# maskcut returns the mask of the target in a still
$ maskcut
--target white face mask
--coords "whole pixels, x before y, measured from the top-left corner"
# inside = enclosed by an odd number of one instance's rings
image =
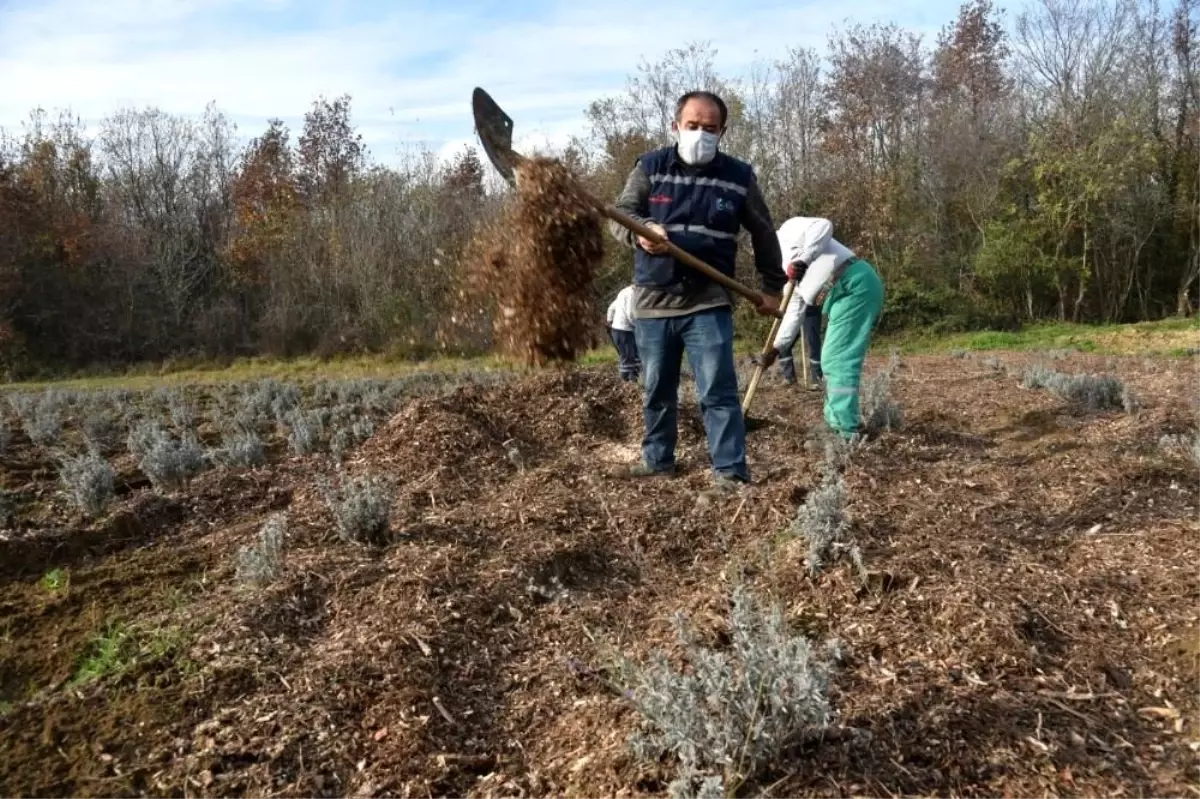
[[[704,164],[709,162],[716,156],[720,135],[698,129],[694,130],[679,129],[677,133],[678,141],[678,150],[681,158],[690,165]]]

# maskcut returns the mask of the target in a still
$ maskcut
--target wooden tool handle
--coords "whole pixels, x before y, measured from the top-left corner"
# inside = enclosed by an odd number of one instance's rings
[[[809,371],[810,367],[810,357],[807,339],[802,326],[800,338],[802,357],[802,362],[804,386],[806,390],[810,388],[810,375]]]
[[[762,361],[772,349],[774,340],[781,325],[782,314],[773,321],[769,334],[760,355],[760,361],[756,368],[749,385],[742,406],[743,416],[747,413],[764,370]],[[780,311],[785,311],[790,301],[795,285],[795,281],[789,280],[785,287],[780,307]]]
[[[580,193],[598,212],[636,234],[665,245],[668,253],[680,261],[701,272],[715,281],[752,301],[756,307],[762,303],[764,295],[729,277],[715,268],[670,242],[666,237],[659,234],[616,208],[605,204],[591,194],[581,185],[576,184]],[[527,160],[514,152],[510,154],[519,165]],[[782,319],[783,312],[781,307],[773,314],[776,319]]]
[[[650,240],[664,243],[668,253],[678,260],[699,271],[722,285],[752,301],[757,307],[763,300],[764,295],[729,277],[715,268],[675,245],[666,238],[614,207],[601,205],[597,201],[597,206],[603,215],[633,232]],[[777,319],[782,319],[783,313],[781,308],[773,314]]]

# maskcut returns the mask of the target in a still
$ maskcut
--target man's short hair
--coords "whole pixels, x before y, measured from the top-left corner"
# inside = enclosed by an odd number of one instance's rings
[[[684,108],[690,100],[699,99],[710,101],[717,106],[719,110],[721,127],[723,130],[727,125],[728,109],[726,103],[717,94],[707,91],[697,90],[688,92],[681,96],[676,103],[675,114],[675,121],[679,122]]]

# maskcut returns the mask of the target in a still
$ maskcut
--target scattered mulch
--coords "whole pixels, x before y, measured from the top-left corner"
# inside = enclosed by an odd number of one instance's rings
[[[551,362],[569,361],[598,343],[589,289],[604,253],[599,215],[583,195],[575,177],[559,160],[539,157],[526,160],[516,171],[516,200],[479,233],[467,250],[466,260],[474,267],[472,291],[466,293],[471,303],[480,304],[484,298],[493,298],[496,308],[493,324],[499,348],[529,365],[541,366]]]
[[[922,794],[976,796],[1197,795],[1196,748],[1200,748],[1197,478],[1196,467],[1158,447],[1159,436],[1194,429],[1196,363],[1183,360],[1071,356],[1058,369],[1114,373],[1131,384],[1146,405],[1139,413],[1084,413],[972,358],[907,357],[891,382],[906,423],[856,452],[845,472],[851,537],[861,547],[868,579],[840,561],[813,579],[806,572],[803,543],[783,535],[798,503],[819,484],[818,463],[799,446],[821,412],[819,394],[785,388],[768,375],[755,408],[770,424],[748,438],[755,484],[744,495],[710,496],[704,435],[681,422],[679,478],[638,482],[621,475],[641,443],[640,396],[609,368],[567,370],[411,402],[354,453],[346,470],[389,474],[398,481],[391,546],[380,552],[339,541],[314,479],[333,468],[319,457],[291,458],[265,469],[205,474],[184,499],[185,518],[122,549],[71,552],[69,593],[49,597],[32,576],[0,582],[0,603],[10,635],[0,641],[5,711],[0,714],[0,791],[7,795],[412,796],[664,795],[674,767],[634,760],[625,741],[639,720],[604,675],[615,652],[641,659],[657,648],[677,654],[670,616],[684,609],[710,644],[723,642],[731,586],[739,579],[783,608],[792,627],[820,641],[838,638],[845,653],[832,687],[834,727],[827,739],[799,746],[739,794],[778,796]],[[113,615],[186,636],[185,654],[93,685],[59,687],[96,619]],[[264,589],[233,581],[235,555],[271,513],[288,509],[287,571]],[[170,583],[185,587],[182,598],[162,593]]]

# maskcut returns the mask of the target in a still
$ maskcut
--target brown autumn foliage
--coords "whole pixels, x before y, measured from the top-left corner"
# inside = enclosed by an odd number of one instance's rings
[[[1195,312],[1200,281],[1200,0],[1176,0],[1170,9],[1106,0],[1079,9],[1057,0],[1028,0],[1008,25],[991,0],[970,0],[932,43],[893,24],[832,30],[825,65],[816,49],[794,49],[737,77],[718,73],[713,48],[695,43],[636,66],[625,90],[587,108],[588,130],[557,157],[601,199],[614,200],[639,153],[667,142],[675,97],[696,87],[721,91],[731,108],[724,149],[752,161],[777,223],[797,213],[831,218],[839,238],[878,264],[888,287],[883,329],[917,326],[953,330],[1055,319],[1120,322]],[[457,299],[475,289],[467,244],[473,231],[495,220],[505,201],[492,168],[470,147],[443,164],[430,152],[411,153],[386,166],[373,159],[353,123],[349,96],[316,100],[295,135],[277,120],[241,149],[230,121],[211,105],[198,120],[151,110],[117,109],[92,132],[75,119],[34,112],[26,129],[0,137],[0,359],[9,374],[182,357],[384,351],[417,358],[432,351],[479,353],[495,345],[491,295],[461,306]],[[598,323],[605,305],[631,274],[632,252],[605,238],[581,312]],[[763,321],[741,312],[738,332],[757,338]],[[739,276],[753,280],[749,246]]]
[[[263,267],[273,252],[281,248],[295,215],[301,211],[301,194],[294,175],[294,163],[288,144],[288,134],[279,120],[272,120],[265,135],[251,142],[243,156],[239,172],[234,176],[230,191],[234,214],[234,232],[228,246],[231,280],[237,285],[260,286],[264,280]]]

